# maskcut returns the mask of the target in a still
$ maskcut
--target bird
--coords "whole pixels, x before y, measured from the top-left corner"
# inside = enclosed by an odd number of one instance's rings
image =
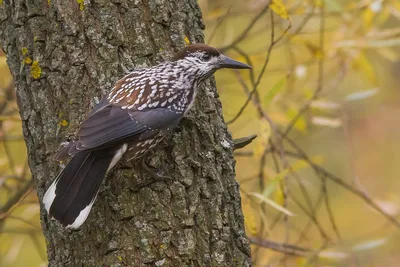
[[[183,48],[170,59],[151,67],[134,70],[115,83],[109,92],[99,102],[80,125],[73,140],[64,145],[54,156],[55,160],[62,161],[69,161],[47,190],[43,198],[43,205],[49,216],[62,224],[66,228],[77,229],[85,222],[95,201],[103,180],[107,174],[128,151],[131,156],[131,160],[135,160],[140,158],[155,147],[162,139],[172,134],[175,128],[194,103],[199,85],[216,71],[223,68],[242,69],[251,69],[251,66],[232,59],[223,54],[215,48],[199,43],[189,45]]]

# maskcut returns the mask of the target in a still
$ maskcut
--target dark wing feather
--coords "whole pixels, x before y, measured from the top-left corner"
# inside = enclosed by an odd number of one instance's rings
[[[95,200],[101,184],[109,166],[115,154],[115,150],[106,149],[95,151],[84,151],[74,156],[63,171],[59,175],[49,190],[54,189],[54,198],[50,199],[51,203],[48,210],[51,216],[57,219],[65,226],[69,226],[73,228],[78,228],[86,219],[91,209],[91,205]],[[86,208],[89,210],[84,214],[80,214]],[[51,198],[51,194],[47,195]]]
[[[98,149],[137,139],[144,139],[149,138],[157,134],[161,131],[173,129],[178,123],[184,114],[179,114],[164,108],[156,108],[142,111],[123,109],[119,106],[110,104],[101,107],[96,111],[91,113],[89,117],[82,123],[78,133],[79,140],[70,152],[71,155],[78,151]]]

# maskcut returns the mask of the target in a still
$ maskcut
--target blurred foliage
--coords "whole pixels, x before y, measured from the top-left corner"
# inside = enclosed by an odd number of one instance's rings
[[[15,97],[15,90],[12,82],[12,78],[7,66],[5,56],[0,50],[0,160],[0,266],[44,266],[46,258],[44,240],[39,221],[39,209],[38,200],[36,194],[33,190],[33,186],[27,161],[26,149],[22,135],[21,123]]]
[[[395,239],[399,234],[399,224],[395,218],[398,214],[400,201],[396,193],[400,190],[398,159],[400,125],[398,119],[400,112],[399,100],[400,48],[400,1],[364,1],[329,0],[301,1],[292,0],[280,1],[256,0],[252,1],[204,0],[200,2],[207,27],[206,40],[210,45],[218,47],[232,57],[253,64],[253,75],[243,72],[232,71],[218,72],[216,77],[225,117],[234,138],[257,134],[258,138],[250,145],[235,152],[237,161],[237,179],[241,185],[242,199],[247,234],[251,237],[254,266],[397,266],[400,258],[396,252],[400,242]],[[271,11],[263,8],[269,4],[274,15],[271,21]],[[280,40],[271,46],[271,37]]]
[[[254,266],[397,266],[400,259],[398,252],[400,223],[395,219],[399,212],[400,168],[399,164],[400,108],[399,104],[400,64],[400,2],[396,0],[360,0],[356,1],[336,0],[199,0],[206,25],[206,42],[232,57],[251,64],[254,68],[251,73],[227,70],[216,73],[216,77],[225,118],[235,139],[257,133],[257,139],[247,146],[235,151],[237,179],[241,185],[242,199],[246,228],[252,247]],[[45,244],[40,228],[38,199],[31,184],[14,91],[4,54],[0,54],[0,266],[46,266]],[[34,66],[32,60],[25,58],[23,63]],[[35,77],[40,78],[40,71],[35,68]]]

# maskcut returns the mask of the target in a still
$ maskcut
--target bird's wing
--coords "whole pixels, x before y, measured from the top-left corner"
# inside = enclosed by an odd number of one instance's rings
[[[165,108],[156,108],[139,111],[140,110],[133,110],[123,109],[119,106],[101,101],[104,105],[95,107],[98,108],[90,114],[86,120],[81,123],[78,133],[78,140],[72,146],[67,149],[69,155],[73,155],[82,150],[96,150],[130,141],[141,140],[145,140],[156,135],[161,131],[168,130],[172,130],[180,121],[183,115],[169,110]]]
[[[159,131],[168,128],[174,128],[182,117],[182,114],[178,114],[167,109],[161,108],[148,109],[143,111],[122,109],[120,106],[110,105],[94,113],[83,122],[78,132],[79,140],[82,148],[89,149],[99,148],[137,138],[148,138],[159,133]]]
[[[61,160],[65,159],[69,155],[74,155],[78,152],[84,150],[95,150],[120,144],[128,141],[143,140],[157,135],[161,130],[172,129],[178,124],[184,113],[175,112],[161,105],[161,103],[173,103],[168,96],[174,101],[176,97],[169,94],[152,95],[154,88],[160,87],[159,81],[146,79],[137,79],[142,73],[140,71],[133,72],[116,82],[109,95],[100,101],[89,114],[86,120],[82,122],[77,134],[78,139],[60,151],[54,158]],[[147,102],[151,96],[152,102]]]

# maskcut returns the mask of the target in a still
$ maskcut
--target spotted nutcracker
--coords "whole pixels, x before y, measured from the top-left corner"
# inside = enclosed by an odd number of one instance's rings
[[[56,154],[55,158],[61,161],[73,157],[45,193],[43,201],[45,208],[50,215],[68,228],[77,228],[81,226],[88,216],[98,193],[102,180],[128,150],[132,153],[133,159],[137,159],[150,150],[174,129],[194,102],[199,83],[209,77],[217,70],[221,68],[250,69],[252,67],[224,56],[216,49],[203,44],[192,44],[179,51],[172,59],[152,67],[133,71],[115,83],[109,94],[100,101],[86,119],[81,123],[76,139],[64,147]]]

